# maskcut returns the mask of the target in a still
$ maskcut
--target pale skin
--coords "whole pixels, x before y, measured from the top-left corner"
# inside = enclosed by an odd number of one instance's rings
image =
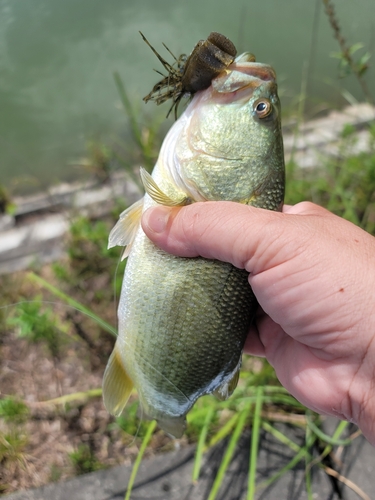
[[[142,219],[142,227],[149,238],[157,245],[169,253],[186,257],[200,256],[232,263],[236,267],[249,271],[249,281],[260,305],[256,318],[247,338],[245,351],[254,355],[266,357],[273,366],[280,381],[298,400],[314,411],[356,423],[370,442],[375,446],[375,238],[354,225],[311,203],[305,202],[292,206],[285,206],[282,214],[229,202],[205,202],[179,208],[156,207],[145,212]]]

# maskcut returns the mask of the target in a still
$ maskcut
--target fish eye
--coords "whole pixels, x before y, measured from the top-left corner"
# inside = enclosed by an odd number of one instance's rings
[[[267,99],[260,99],[255,102],[254,107],[255,112],[259,118],[263,118],[268,117],[272,110],[272,106],[271,102]]]

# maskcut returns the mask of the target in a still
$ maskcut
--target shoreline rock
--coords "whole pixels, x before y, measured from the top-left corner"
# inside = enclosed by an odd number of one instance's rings
[[[43,264],[55,261],[62,257],[65,252],[65,244],[64,237],[69,230],[71,218],[77,213],[94,218],[99,218],[108,214],[113,207],[116,199],[123,198],[130,204],[137,200],[140,196],[140,192],[137,186],[128,180],[123,172],[115,172],[107,182],[100,186],[96,183],[84,183],[64,184],[50,189],[48,193],[42,193],[27,197],[13,199],[16,206],[14,215],[0,215],[0,275],[23,270],[34,264]]]

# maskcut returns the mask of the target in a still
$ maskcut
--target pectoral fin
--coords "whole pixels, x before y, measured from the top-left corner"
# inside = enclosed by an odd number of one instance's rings
[[[133,388],[133,383],[124,368],[118,350],[117,343],[109,359],[103,378],[103,396],[104,404],[109,413],[117,417],[120,416],[125,407]]]
[[[142,213],[144,200],[142,198],[128,208],[123,212],[121,214],[118,221],[111,231],[109,237],[108,248],[111,248],[115,246],[127,246],[122,256],[122,260],[128,256],[132,244],[140,224]]]
[[[183,206],[189,204],[192,200],[181,192],[181,195],[175,199],[173,199],[163,192],[149,173],[145,169],[141,167],[140,170],[141,179],[146,192],[156,203],[167,206]]]
[[[238,366],[238,367],[233,374],[231,378],[219,386],[213,393],[218,399],[222,401],[225,400],[231,396],[237,386],[239,378],[240,370],[240,366]]]

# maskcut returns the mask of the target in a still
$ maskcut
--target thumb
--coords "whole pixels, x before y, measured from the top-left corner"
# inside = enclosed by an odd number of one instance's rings
[[[238,268],[245,268],[254,274],[289,259],[296,250],[296,238],[299,243],[299,248],[304,239],[303,224],[296,224],[295,218],[302,219],[295,214],[301,212],[312,214],[318,212],[330,213],[310,203],[303,203],[287,209],[287,213],[274,212],[232,202],[205,202],[193,204],[182,208],[170,208],[163,206],[159,206],[148,209],[144,214],[142,220],[142,227],[147,236],[158,246],[169,253],[184,257],[194,257],[199,256],[231,263]],[[306,239],[311,238],[311,231],[306,231]]]

